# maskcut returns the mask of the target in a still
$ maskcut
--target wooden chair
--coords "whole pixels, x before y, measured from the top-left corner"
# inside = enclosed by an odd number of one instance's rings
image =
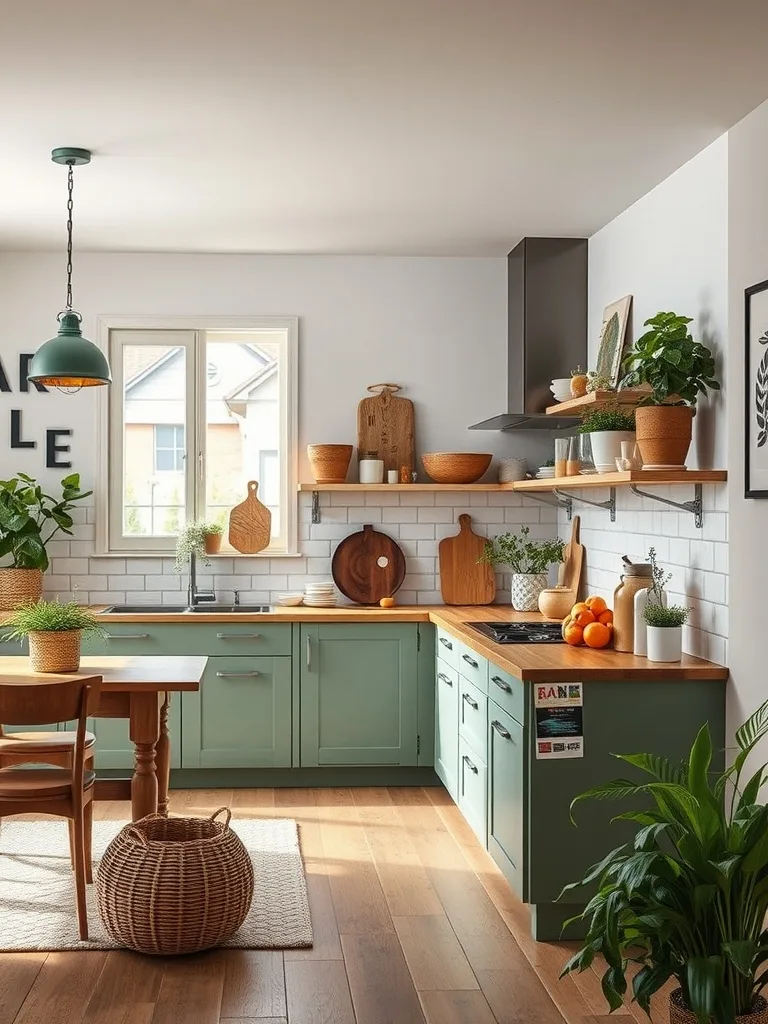
[[[0,721],[8,725],[32,725],[77,720],[77,729],[69,763],[60,767],[30,768],[8,767],[0,768],[0,818],[17,814],[49,814],[67,818],[70,823],[70,853],[74,867],[78,924],[81,939],[88,939],[85,893],[86,877],[90,877],[92,813],[95,773],[85,767],[86,718],[98,709],[102,680],[100,675],[57,682],[27,681],[0,684]],[[48,764],[49,751],[34,750],[32,742],[26,764]]]

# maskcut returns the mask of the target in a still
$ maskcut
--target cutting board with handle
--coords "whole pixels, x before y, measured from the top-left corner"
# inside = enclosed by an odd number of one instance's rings
[[[487,539],[472,532],[470,515],[462,513],[459,517],[459,535],[442,539],[438,547],[441,594],[445,603],[451,605],[480,605],[493,603],[496,591],[496,581],[493,567],[478,562],[487,544]]]
[[[271,535],[271,511],[257,498],[258,482],[251,479],[248,483],[248,493],[246,499],[230,511],[228,537],[230,545],[237,551],[250,554],[259,552],[269,546]]]
[[[362,530],[345,538],[337,547],[332,560],[332,577],[340,592],[353,602],[365,605],[378,604],[382,598],[392,596],[402,584],[406,570],[404,554],[396,542],[386,534],[374,530],[373,525],[364,525]]]
[[[387,470],[399,470],[405,465],[411,473],[414,467],[414,410],[412,401],[396,396],[401,389],[400,385],[388,383],[369,386],[367,390],[374,396],[362,399],[358,406],[358,457],[367,452],[375,452],[384,462],[385,478]]]
[[[562,565],[559,570],[558,585],[566,587],[573,592],[575,602],[579,599],[583,572],[585,550],[580,541],[580,516],[576,515],[572,521],[572,528],[570,541],[565,545]]]

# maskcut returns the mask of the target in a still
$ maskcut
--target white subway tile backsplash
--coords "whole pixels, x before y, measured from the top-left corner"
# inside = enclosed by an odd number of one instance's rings
[[[111,591],[124,591],[144,589],[145,576],[131,575],[126,574],[121,576],[111,575],[108,578],[108,589]]]
[[[395,523],[415,523],[418,519],[418,509],[415,507],[403,507],[399,505],[396,507],[384,507],[381,511],[382,521],[384,524]]]
[[[158,592],[174,590],[178,591],[182,589],[182,579],[180,575],[164,574],[160,575],[152,575],[144,577],[144,589],[149,592],[153,593],[156,600]],[[186,575],[185,578],[184,589],[186,589]]]
[[[382,522],[382,509],[377,507],[365,506],[358,506],[347,508],[347,522],[351,524],[364,524],[368,523],[373,524]]]
[[[427,540],[435,538],[435,528],[434,524],[420,523],[414,524],[402,524],[400,528],[400,537],[405,540]]]
[[[389,507],[400,506],[399,492],[393,492],[379,491],[377,492],[365,492],[365,505],[384,508]],[[359,494],[358,501],[354,503],[359,504]]]
[[[58,575],[46,574],[44,577],[44,590],[51,592],[64,593],[72,591],[72,585],[69,575]]]
[[[435,505],[435,492],[423,491],[416,492],[400,491],[400,504],[404,506],[409,506],[426,507]]]
[[[418,507],[418,521],[425,523],[454,523],[454,510],[450,507]]]

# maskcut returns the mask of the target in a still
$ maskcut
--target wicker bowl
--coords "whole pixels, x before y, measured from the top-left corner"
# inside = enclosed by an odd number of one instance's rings
[[[492,458],[492,454],[464,453],[428,453],[421,456],[423,466],[427,474],[434,482],[442,484],[465,484],[474,483],[482,477],[490,465]]]
[[[315,483],[345,483],[354,446],[343,444],[313,444],[307,446],[307,453]]]
[[[145,954],[170,955],[193,953],[219,945],[237,931],[247,916],[254,892],[253,866],[246,847],[229,825],[231,815],[227,808],[221,808],[209,818],[168,818],[158,815],[150,815],[123,828],[109,845],[99,866],[96,884],[99,915],[109,936],[121,945]],[[215,820],[222,811],[227,814],[224,823]]]

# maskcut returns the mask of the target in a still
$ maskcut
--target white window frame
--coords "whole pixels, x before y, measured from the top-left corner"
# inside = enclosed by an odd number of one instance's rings
[[[197,344],[197,337],[207,333],[231,333],[257,331],[285,331],[286,347],[279,376],[280,448],[285,454],[285,477],[281,484],[281,512],[284,517],[284,545],[259,553],[265,557],[294,557],[298,555],[298,316],[215,317],[102,315],[97,318],[97,344],[106,353],[110,353],[110,332],[120,330],[189,332],[187,338],[180,337],[174,344],[187,348],[186,373],[187,394],[193,396],[196,424],[185,423],[185,439],[187,444],[194,440],[199,460],[197,471],[188,471],[185,501],[188,508],[204,508],[203,484],[206,449],[206,389],[198,383],[207,379],[207,362],[203,345]],[[122,440],[122,403],[111,404],[110,394],[123,395],[122,360],[112,362],[113,384],[98,391],[96,511],[96,545],[99,553],[107,555],[172,555],[175,548],[174,538],[122,537]],[[119,495],[119,501],[110,501],[112,495]]]

